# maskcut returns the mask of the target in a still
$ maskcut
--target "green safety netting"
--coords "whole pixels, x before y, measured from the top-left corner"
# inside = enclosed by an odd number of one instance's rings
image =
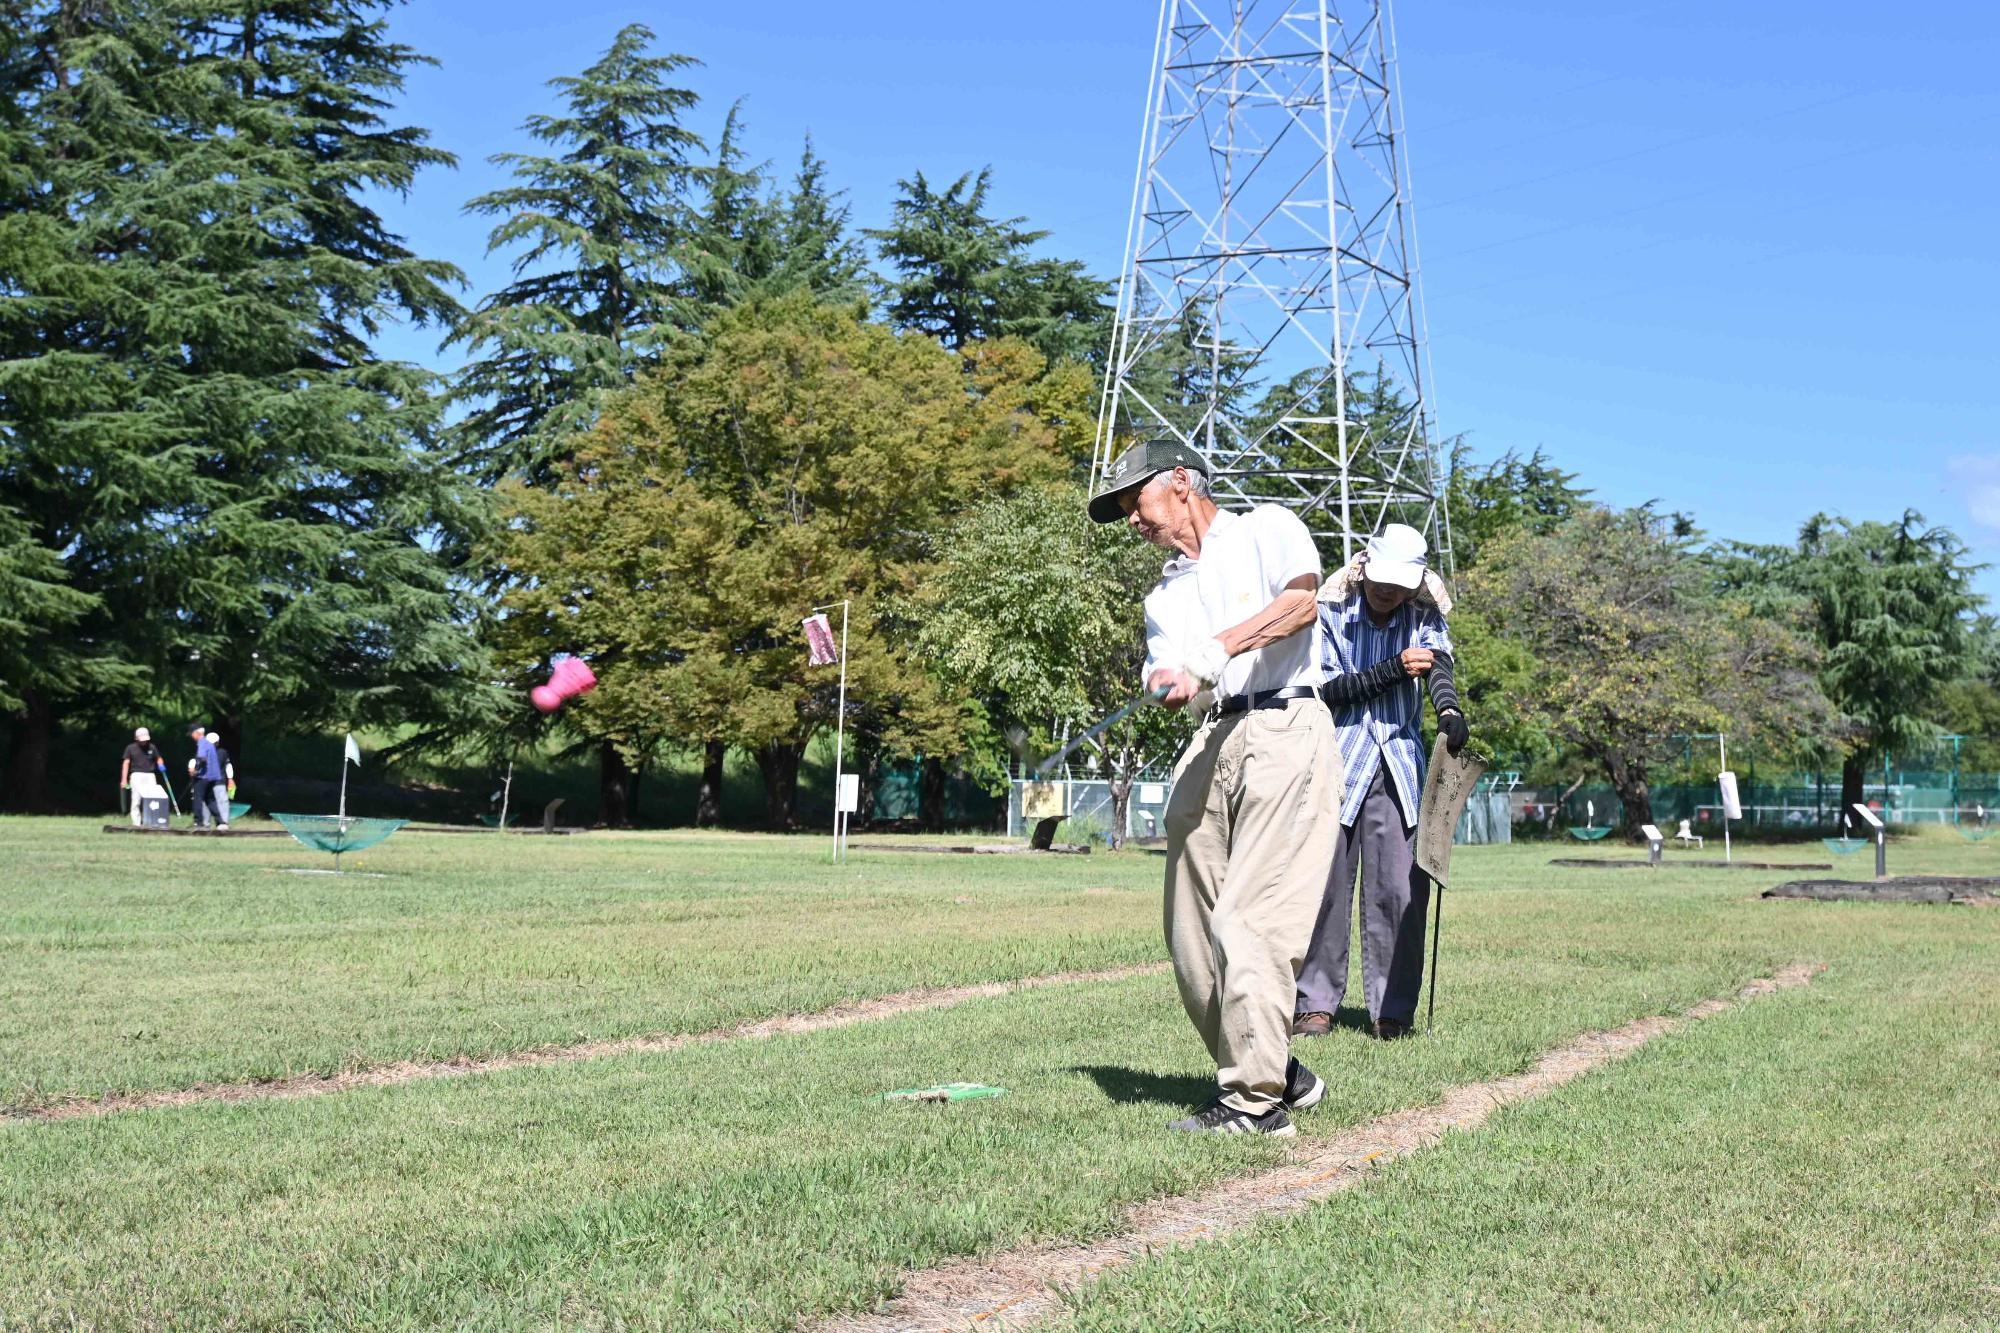
[[[231,801],[229,805],[229,817],[232,822],[241,820],[249,813],[252,807],[250,803]]]
[[[1589,828],[1571,827],[1566,830],[1574,838],[1584,841],[1594,841],[1602,839],[1612,832],[1612,827],[1607,826],[1600,828]]]
[[[406,824],[408,820],[295,814],[272,812],[271,817],[277,821],[303,846],[333,853],[337,870],[342,853],[366,849],[384,840]]]
[[[1851,854],[1871,845],[1872,841],[1868,839],[1837,837],[1827,837],[1819,840],[1830,852],[1841,855]]]

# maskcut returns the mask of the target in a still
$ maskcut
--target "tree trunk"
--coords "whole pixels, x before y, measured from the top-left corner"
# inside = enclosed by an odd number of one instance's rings
[[[763,780],[767,810],[766,818],[767,826],[774,831],[791,831],[797,827],[797,786],[800,765],[804,750],[803,744],[781,743],[760,747],[754,754]]]
[[[1108,785],[1111,805],[1111,827],[1109,833],[1110,850],[1121,850],[1125,843],[1129,804],[1132,784],[1130,778],[1121,774],[1111,778]]]
[[[242,742],[244,731],[244,720],[239,714],[224,714],[215,719],[216,731],[218,742],[228,752],[240,775],[244,772]]]
[[[718,739],[705,742],[703,768],[697,796],[694,822],[697,827],[718,827],[721,823],[721,806],[726,744]]]
[[[603,740],[600,745],[600,824],[610,828],[630,827],[631,769],[612,740]]]
[[[1607,775],[1623,806],[1624,824],[1628,832],[1635,832],[1643,825],[1653,822],[1648,775],[1644,768],[1630,764],[1620,756],[1612,755],[1606,757],[1605,763]]]
[[[1843,760],[1840,805],[1835,814],[1835,825],[1839,825],[1841,816],[1845,816],[1851,825],[1863,823],[1853,813],[1854,807],[1864,802],[1864,779],[1868,756],[1859,752],[1848,754]]]
[[[1573,781],[1548,808],[1548,812],[1544,820],[1544,828],[1552,834],[1566,802],[1582,787],[1587,779],[1587,773]]]
[[[927,756],[921,760],[920,775],[920,821],[926,832],[940,832],[944,829],[946,813],[946,773],[941,760]]]
[[[628,785],[628,823],[635,826],[643,820],[640,805],[642,785],[647,771],[648,759],[642,758],[633,769]]]
[[[52,746],[54,723],[53,709],[48,699],[32,688],[22,688],[23,706],[14,713],[6,788],[0,795],[0,808],[17,813],[47,813],[51,807],[48,789],[48,765]]]

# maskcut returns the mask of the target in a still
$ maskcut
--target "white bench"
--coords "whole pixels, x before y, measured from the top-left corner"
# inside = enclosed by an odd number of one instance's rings
[[[1703,836],[1692,833],[1689,819],[1680,819],[1675,841],[1684,844],[1692,842],[1698,849],[1706,845]]]

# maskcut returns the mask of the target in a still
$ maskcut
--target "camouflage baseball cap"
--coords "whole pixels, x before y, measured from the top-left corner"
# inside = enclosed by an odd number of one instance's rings
[[[1120,521],[1125,517],[1118,500],[1121,494],[1146,482],[1159,473],[1179,466],[1208,476],[1209,465],[1197,451],[1175,440],[1153,440],[1134,445],[1120,454],[1103,477],[1100,487],[1091,497],[1088,507],[1089,518],[1100,523]]]

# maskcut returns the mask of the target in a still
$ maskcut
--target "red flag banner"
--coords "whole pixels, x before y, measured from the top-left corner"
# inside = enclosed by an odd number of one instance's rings
[[[839,653],[827,615],[822,613],[808,616],[802,622],[809,650],[810,664],[816,666],[830,665],[839,662]]]

